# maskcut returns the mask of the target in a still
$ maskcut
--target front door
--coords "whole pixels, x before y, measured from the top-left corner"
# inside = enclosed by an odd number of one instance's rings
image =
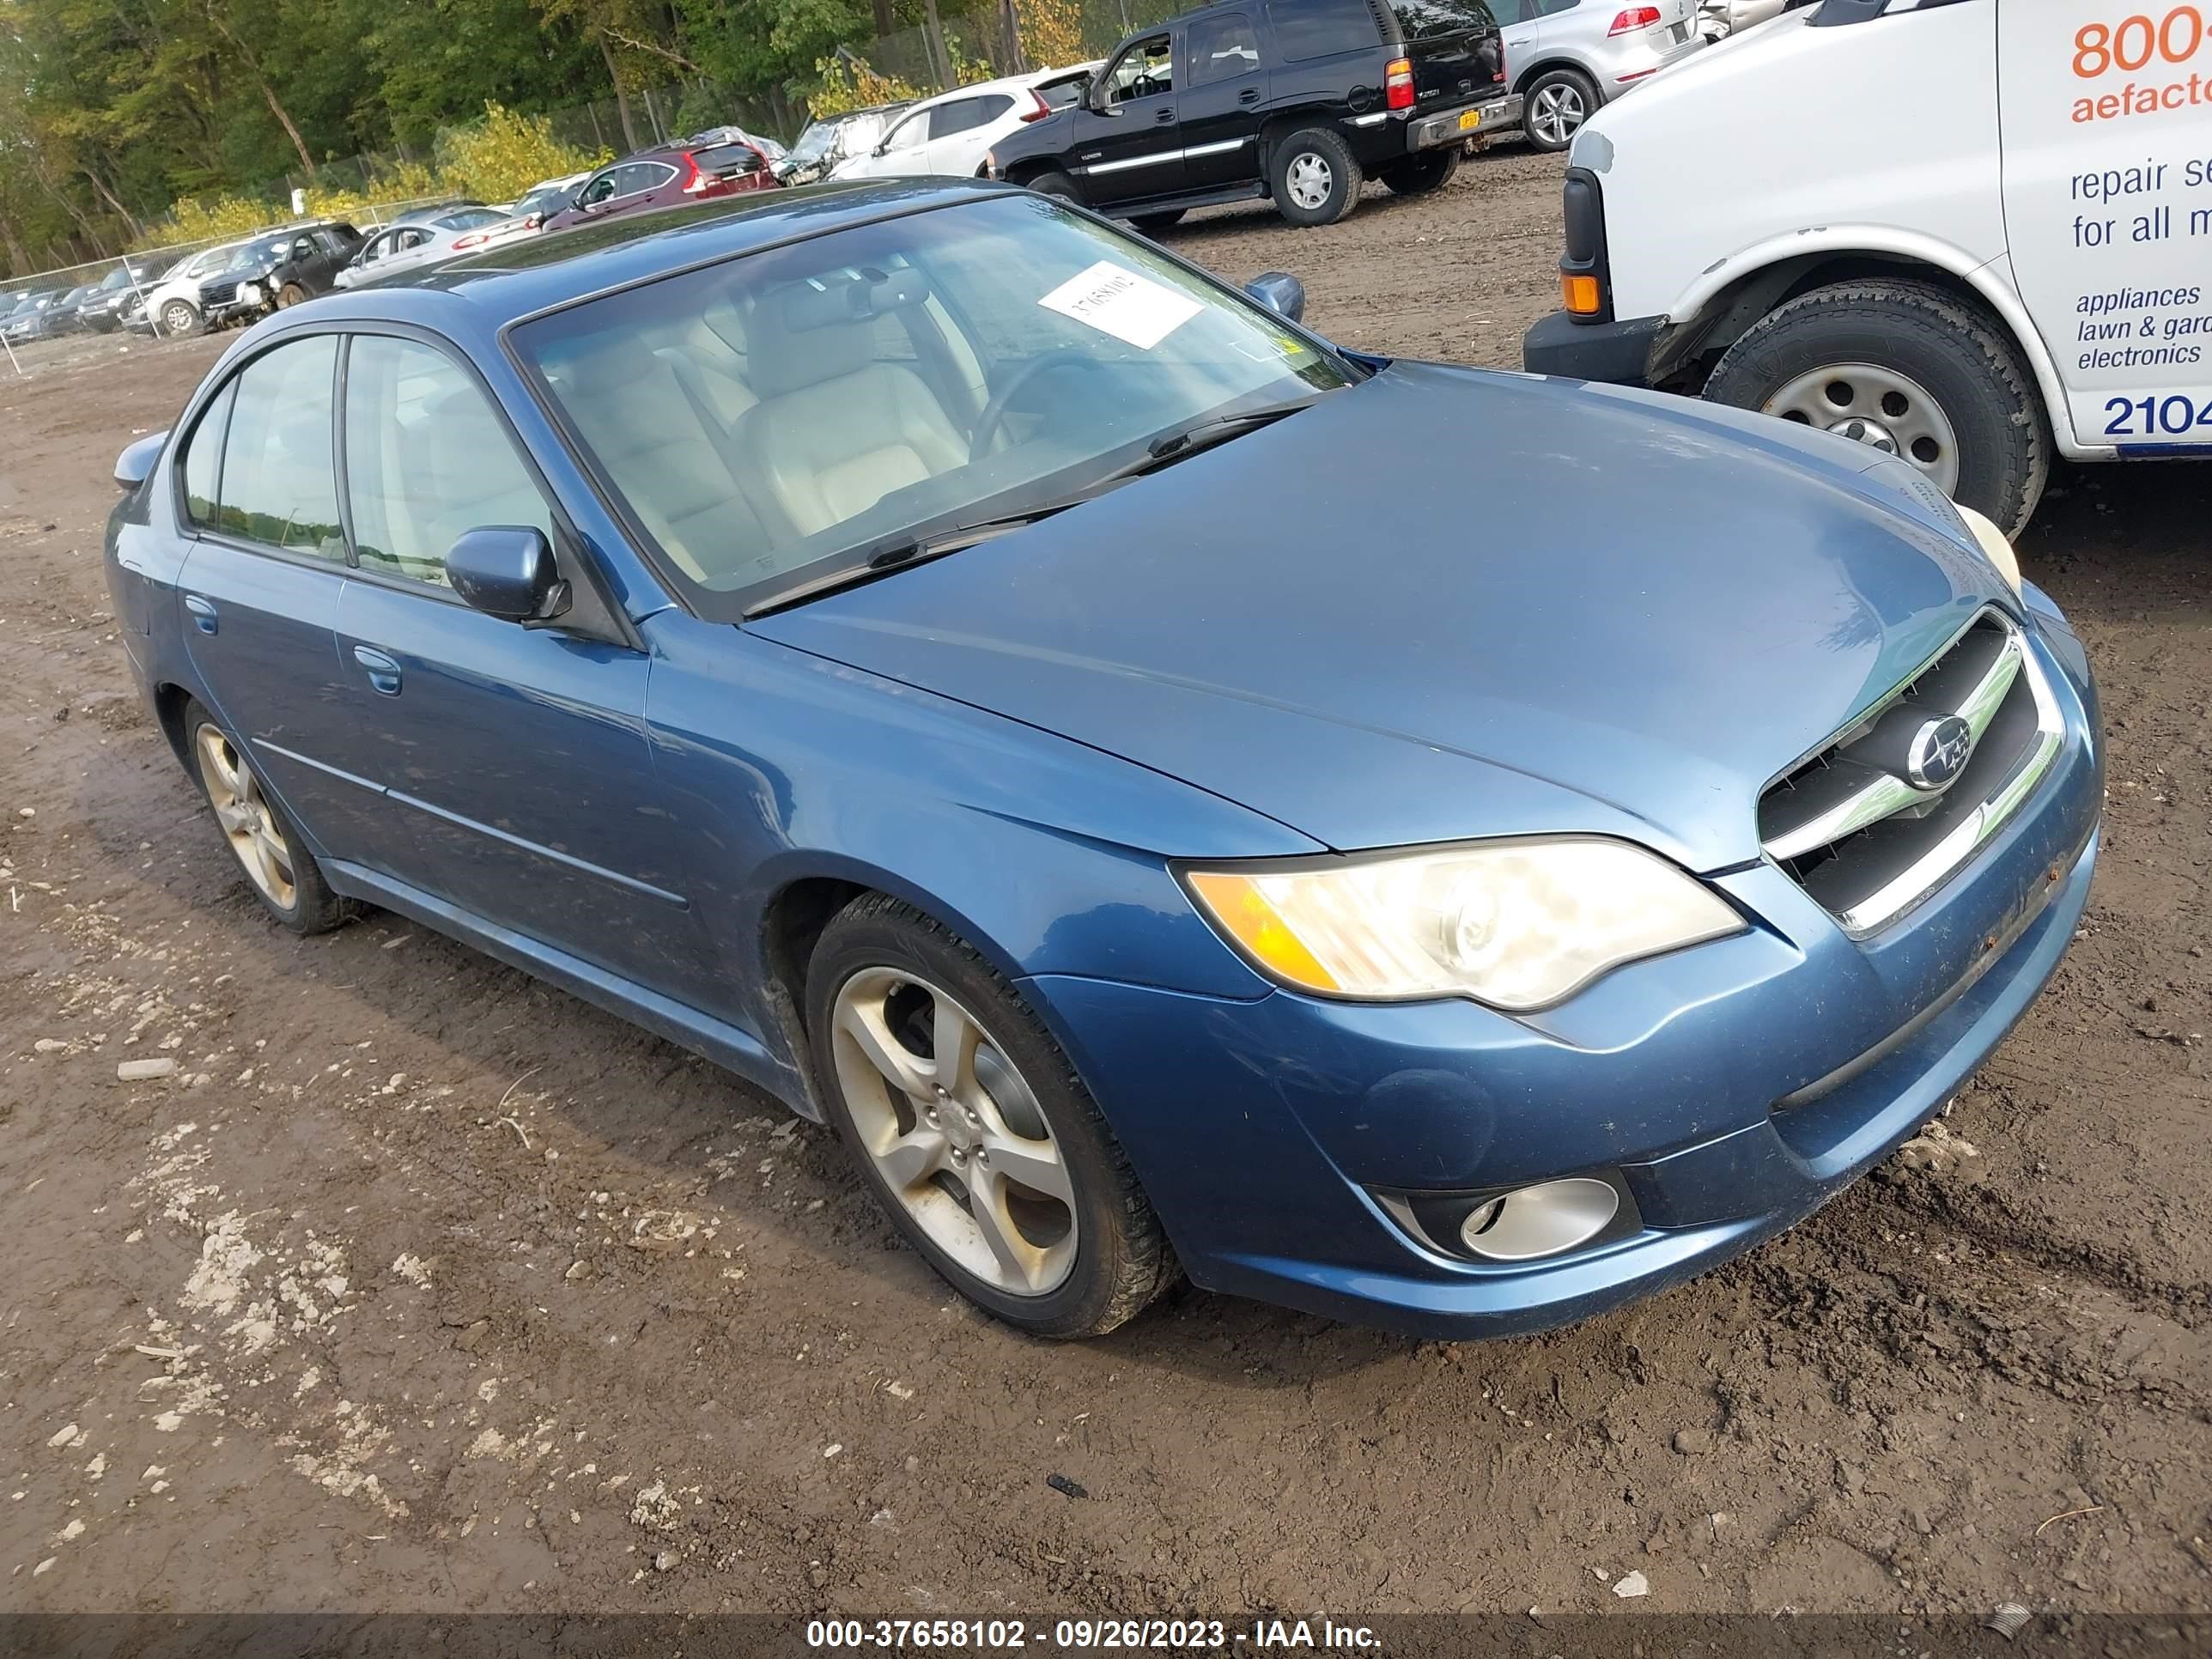
[[[629,647],[551,627],[528,629],[472,610],[453,593],[445,576],[445,553],[465,531],[492,525],[531,525],[561,543],[544,496],[477,381],[446,353],[416,340],[362,333],[352,340],[346,371],[343,439],[357,578],[347,586],[336,623],[336,653],[351,697],[352,720],[343,763],[383,787],[416,845],[408,884],[492,927],[551,945],[679,1001],[710,1006],[718,995],[705,939],[666,848],[676,827],[661,803],[643,724],[648,659]]]
[[[1254,21],[1246,12],[1207,13],[1185,29],[1185,84],[1178,100],[1186,187],[1195,190],[1257,180],[1261,168],[1255,155],[1265,82]]]
[[[2082,445],[2153,453],[2184,450],[2212,454],[2212,100],[2196,89],[2212,90],[2212,30],[2196,6],[2134,5],[2114,0],[2083,0],[2069,6],[2024,3],[1955,9],[1984,13],[1981,27],[1996,28],[2004,208],[2013,276],[2063,384],[2074,434]]]
[[[1173,194],[1183,189],[1184,168],[1175,79],[1173,34],[1164,31],[1130,42],[1100,74],[1089,102],[1074,113],[1074,138],[1069,148],[1083,198],[1097,206]]]

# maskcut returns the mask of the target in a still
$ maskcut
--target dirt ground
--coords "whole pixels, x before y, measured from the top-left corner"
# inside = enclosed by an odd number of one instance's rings
[[[828,1139],[696,1059],[438,937],[385,915],[304,942],[263,922],[203,806],[132,696],[98,566],[116,450],[170,419],[220,343],[76,349],[0,392],[0,1609],[735,1610],[902,1616],[1006,1613],[1844,1610],[1909,1614],[2212,1609],[2212,1207],[2206,872],[2212,865],[2212,613],[2205,599],[2212,466],[2064,472],[2021,555],[2077,621],[2101,676],[2112,759],[2106,854],[2087,919],[2051,992],[1954,1106],[1945,1155],[1923,1169],[1893,1163],[1792,1235],[1660,1299],[1558,1335],[1481,1345],[1416,1344],[1182,1288],[1114,1338],[1076,1347],[1027,1343],[965,1309],[893,1237]],[[1314,325],[1348,344],[1505,366],[1552,295],[1559,163],[1504,152],[1415,204],[1374,194],[1340,228],[1294,233],[1259,210],[1217,211],[1170,234],[1174,246],[1240,279],[1279,266],[1306,278]],[[174,1058],[167,1080],[118,1083],[119,1061]],[[1611,1582],[1634,1571],[1650,1596],[1622,1602]]]

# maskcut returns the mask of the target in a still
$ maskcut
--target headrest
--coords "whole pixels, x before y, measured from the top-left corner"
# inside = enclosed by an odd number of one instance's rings
[[[757,310],[749,343],[751,390],[763,400],[854,373],[876,356],[876,320],[890,313],[922,303],[929,295],[927,278],[911,267],[889,272],[871,267],[854,274],[810,278],[771,293]]]

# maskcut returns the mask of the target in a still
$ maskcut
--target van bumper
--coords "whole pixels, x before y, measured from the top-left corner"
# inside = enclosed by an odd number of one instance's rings
[[[1523,367],[1528,373],[1574,380],[1638,386],[1651,386],[1650,368],[1654,350],[1665,328],[1665,318],[1651,317],[1612,321],[1587,321],[1561,310],[1541,319],[1526,333],[1523,343]]]

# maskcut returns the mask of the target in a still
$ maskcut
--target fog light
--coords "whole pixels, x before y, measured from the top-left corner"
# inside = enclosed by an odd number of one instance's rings
[[[1604,1182],[1579,1176],[1522,1188],[1475,1208],[1461,1225],[1462,1242],[1468,1251],[1485,1259],[1525,1262],[1574,1249],[1603,1231],[1619,1210],[1620,1198],[1614,1188]]]

